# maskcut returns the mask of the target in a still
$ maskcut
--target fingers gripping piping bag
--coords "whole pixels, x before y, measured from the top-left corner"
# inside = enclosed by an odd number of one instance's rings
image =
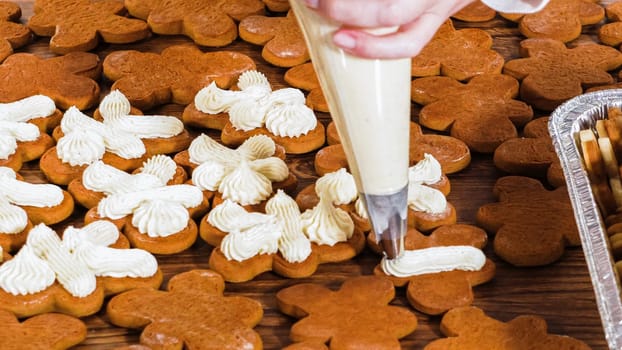
[[[328,103],[330,112],[341,138],[350,169],[356,180],[358,189],[364,199],[374,231],[379,236],[385,252],[390,260],[402,254],[407,215],[409,126],[410,118],[410,58],[385,60],[361,58],[349,54],[333,44],[332,35],[340,27],[339,23],[331,21],[304,5],[303,0],[289,0],[304,34],[319,81]],[[373,34],[386,33],[395,29],[375,28],[369,30]]]

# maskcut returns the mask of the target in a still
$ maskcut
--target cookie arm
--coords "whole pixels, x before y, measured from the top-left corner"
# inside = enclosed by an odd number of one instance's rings
[[[492,8],[500,12],[511,13],[533,13],[541,10],[548,4],[548,0],[519,0],[515,1],[499,0],[482,0],[483,3]]]

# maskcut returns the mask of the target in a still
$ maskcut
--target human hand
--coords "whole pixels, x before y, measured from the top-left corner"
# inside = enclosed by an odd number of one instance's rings
[[[431,39],[442,24],[452,15],[475,0],[304,0],[307,6],[315,9],[327,17],[344,24],[334,35],[333,40],[336,45],[353,55],[370,58],[400,58],[416,56]],[[366,28],[393,27],[398,26],[397,31],[391,34],[377,35],[352,27]]]

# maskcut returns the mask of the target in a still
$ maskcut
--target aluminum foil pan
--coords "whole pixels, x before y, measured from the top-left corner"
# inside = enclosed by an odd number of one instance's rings
[[[604,221],[597,205],[584,166],[578,140],[578,131],[590,128],[594,129],[597,120],[606,119],[608,107],[622,107],[622,89],[599,91],[578,96],[559,106],[552,114],[549,120],[549,129],[556,152],[560,159],[574,211],[574,215],[580,234],[582,244],[606,338],[610,349],[615,350],[622,349],[622,300],[621,288],[609,247],[609,243],[605,229]]]

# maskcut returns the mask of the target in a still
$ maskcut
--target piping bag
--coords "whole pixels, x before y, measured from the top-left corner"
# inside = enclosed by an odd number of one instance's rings
[[[289,0],[305,38],[312,61],[347,158],[350,171],[355,179],[360,196],[364,202],[375,234],[388,259],[398,258],[403,252],[407,215],[410,109],[411,59],[370,59],[353,56],[333,44],[332,35],[341,25],[306,7],[302,0]],[[380,35],[396,30],[396,28],[374,28],[368,30],[371,34]]]

